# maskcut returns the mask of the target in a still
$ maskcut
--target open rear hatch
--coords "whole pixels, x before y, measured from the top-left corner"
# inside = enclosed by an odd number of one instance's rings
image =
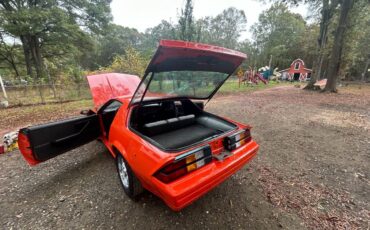
[[[131,101],[130,106],[134,107],[130,122],[131,128],[151,143],[164,150],[170,152],[180,150],[201,142],[212,139],[237,128],[236,125],[214,115],[205,112],[193,103],[190,99],[210,100],[222,85],[246,58],[245,54],[235,51],[215,46],[190,42],[166,40],[161,40],[156,52],[147,68],[143,78]]]
[[[209,100],[217,91],[228,78],[246,58],[245,54],[240,52],[220,47],[198,43],[169,40],[161,40],[157,50],[146,70],[144,76],[131,101],[131,105],[143,101],[141,100],[175,97],[185,97],[191,99]]]
[[[155,72],[184,71],[205,71],[225,73],[232,74],[242,61],[246,59],[246,55],[240,52],[216,46],[198,43],[172,40],[161,40],[156,52],[146,70],[146,73]]]

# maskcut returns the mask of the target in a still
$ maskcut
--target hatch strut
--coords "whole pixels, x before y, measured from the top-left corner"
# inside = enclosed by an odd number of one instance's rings
[[[154,76],[154,72],[151,72],[151,74],[149,78],[149,80],[146,87],[145,88],[145,89],[139,103],[139,107],[140,106],[144,98],[147,91]],[[144,82],[144,79],[143,80]]]
[[[132,104],[136,103],[135,100],[136,102],[135,98],[139,96],[140,92],[140,90],[142,86],[147,78],[150,72],[147,73],[145,73],[143,77],[135,91],[132,97],[128,107],[126,108],[130,108]],[[140,99],[139,105],[143,100],[143,98],[147,91],[149,84],[145,87],[145,89]],[[148,82],[149,83],[150,83],[152,78],[153,78],[154,72],[151,72],[152,74],[149,76],[150,78]]]

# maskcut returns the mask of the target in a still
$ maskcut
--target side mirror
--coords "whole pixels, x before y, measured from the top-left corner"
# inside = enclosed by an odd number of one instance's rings
[[[94,114],[94,113],[91,109],[87,109],[85,110],[81,110],[80,113],[82,115],[86,115],[86,116]]]

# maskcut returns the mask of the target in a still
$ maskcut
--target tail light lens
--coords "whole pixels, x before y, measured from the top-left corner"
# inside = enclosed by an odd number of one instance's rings
[[[180,155],[176,157],[174,161],[167,165],[157,172],[154,176],[161,181],[165,183],[168,183],[193,171],[204,166],[212,161],[212,154],[210,146],[205,146]]]
[[[25,129],[21,129],[18,134],[18,146],[20,151],[26,160],[30,165],[35,165],[41,162],[36,159],[35,158],[33,153],[32,150],[29,138],[27,134],[27,130]]]
[[[224,139],[224,148],[230,151],[238,148],[248,142],[251,141],[251,134],[250,129],[246,129],[238,132],[229,136]]]

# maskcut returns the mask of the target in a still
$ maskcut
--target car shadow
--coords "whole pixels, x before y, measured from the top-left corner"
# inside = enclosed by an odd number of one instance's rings
[[[94,172],[99,171],[101,167],[106,168],[114,168],[114,161],[109,152],[103,146],[99,146],[99,144],[94,143],[95,147],[91,148],[93,144],[89,144],[71,151],[63,155],[31,168],[31,174],[29,171],[26,175],[35,182],[29,188],[27,195],[39,194],[43,192],[59,192],[65,187],[72,184],[77,181],[88,180],[89,177],[94,175]],[[86,149],[94,149],[94,151],[86,151]]]
[[[260,228],[263,222],[256,221],[258,212],[262,218],[273,218],[269,203],[267,203],[258,191],[258,188],[251,183],[251,178],[241,180],[239,176],[233,176],[179,212],[174,212],[159,198],[149,192],[143,193],[136,202],[132,202],[130,211],[129,212],[134,215],[145,215],[148,220],[147,225],[151,222],[160,222],[163,229],[178,227],[183,228],[208,228],[224,229],[222,226],[229,228],[236,228],[253,227]],[[138,225],[142,227],[146,227],[143,225]]]

